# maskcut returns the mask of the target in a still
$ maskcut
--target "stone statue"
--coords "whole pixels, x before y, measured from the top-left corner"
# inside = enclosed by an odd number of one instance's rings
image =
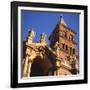
[[[73,56],[71,56],[70,59],[70,65],[73,67],[71,68],[75,68],[75,61]]]
[[[36,33],[33,29],[29,32],[28,43],[31,44],[32,43]]]
[[[40,39],[39,42],[42,43],[46,43],[46,35],[47,34],[43,33],[40,35]]]
[[[60,51],[58,40],[55,45],[55,49],[57,57],[59,57],[59,49]]]

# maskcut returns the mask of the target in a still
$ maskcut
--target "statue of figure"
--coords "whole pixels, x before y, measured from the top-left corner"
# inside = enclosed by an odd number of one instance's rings
[[[74,57],[75,67],[79,72],[79,63],[76,57],[76,55],[74,55]]]
[[[70,62],[74,61],[73,60],[73,57],[71,55],[70,57]]]
[[[28,43],[31,44],[32,43],[36,33],[33,29],[29,32]]]
[[[46,35],[47,34],[43,33],[40,35],[40,39],[39,42],[42,43],[46,43]]]
[[[75,61],[73,56],[71,56],[70,59],[70,63],[73,69],[74,67],[75,69]]]
[[[55,49],[57,57],[59,57],[59,45],[58,40],[55,45]]]

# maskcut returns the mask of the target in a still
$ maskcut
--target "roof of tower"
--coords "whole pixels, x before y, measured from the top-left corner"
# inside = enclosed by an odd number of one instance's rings
[[[53,35],[59,26],[61,24],[67,28],[69,28],[67,29],[74,33],[76,34],[77,33],[70,28],[68,26],[63,17],[63,14],[62,16],[61,14],[60,19],[56,25],[56,26],[49,37],[49,41],[52,35],[52,33]]]
[[[62,25],[68,26],[64,20],[63,16],[61,14],[59,24],[64,24]]]
[[[64,19],[62,15],[61,14],[59,24],[58,25],[62,24],[64,27],[68,28],[68,30],[76,34],[76,32],[71,29],[67,24]]]

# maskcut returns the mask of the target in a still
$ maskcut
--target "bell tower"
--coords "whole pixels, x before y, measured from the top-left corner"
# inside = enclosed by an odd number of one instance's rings
[[[55,51],[59,59],[60,60],[57,60],[56,64],[59,64],[55,66],[58,66],[57,71],[58,73],[56,74],[60,75],[64,75],[75,74],[79,73],[79,67],[78,58],[79,60],[78,56],[78,52],[76,38],[76,32],[74,31],[70,28],[69,28],[64,19],[63,16],[60,16],[60,20],[57,24],[50,36],[49,38],[50,42],[50,47],[53,48],[51,49]]]

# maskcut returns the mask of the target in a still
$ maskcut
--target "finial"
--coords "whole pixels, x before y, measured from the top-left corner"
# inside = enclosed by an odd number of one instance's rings
[[[36,33],[33,28],[30,30],[29,29],[28,40],[28,44],[31,44],[32,43],[34,38],[36,34]]]
[[[40,39],[39,42],[41,42],[44,43],[42,42],[46,43],[46,34],[44,32],[40,35]]]
[[[59,20],[57,24],[60,24],[61,22],[62,17],[63,19],[63,15],[62,13],[59,17]]]
[[[62,15],[61,13],[60,18],[63,18],[63,14]]]

